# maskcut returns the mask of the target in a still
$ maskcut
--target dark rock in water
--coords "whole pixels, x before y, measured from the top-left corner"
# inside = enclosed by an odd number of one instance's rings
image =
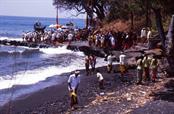
[[[45,44],[41,44],[40,43],[39,48],[47,48],[51,46]]]
[[[9,40],[0,40],[0,44],[5,45],[18,46],[24,46],[36,48],[37,47],[42,48],[46,48],[50,47],[50,46],[46,44],[32,43],[27,42],[23,41],[19,41],[11,40],[13,41]]]
[[[103,54],[101,50],[96,50],[91,47],[87,46],[82,46],[74,45],[70,45],[66,48],[74,51],[79,50],[83,52],[84,52],[85,55],[89,55],[92,54],[99,57],[104,57],[104,52]]]

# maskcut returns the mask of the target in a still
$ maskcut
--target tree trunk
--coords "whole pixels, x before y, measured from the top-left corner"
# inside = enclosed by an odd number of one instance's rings
[[[149,6],[148,8],[149,4],[148,0],[146,0],[146,27],[150,26],[149,25],[149,12],[148,14],[149,10]]]
[[[160,8],[156,9],[154,8],[153,10],[155,14],[156,20],[156,24],[157,28],[161,41],[163,48],[165,48],[165,39],[166,39],[163,26],[162,21],[161,11]]]
[[[166,44],[167,50],[166,48],[167,54],[167,58],[169,66],[168,70],[168,74],[169,72],[170,76],[174,76],[174,52],[173,54],[174,46],[174,16],[173,14],[171,21],[168,32],[167,37]]]
[[[132,11],[131,10],[130,16],[131,14],[131,30],[135,29],[134,28],[134,15]]]
[[[88,14],[86,14],[86,29],[88,29],[89,23]]]

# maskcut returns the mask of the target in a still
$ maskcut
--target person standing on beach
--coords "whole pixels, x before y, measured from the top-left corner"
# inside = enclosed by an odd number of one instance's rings
[[[125,63],[126,65],[125,60],[126,54],[125,56],[124,52],[121,52],[121,55],[119,57],[119,65],[120,63],[119,67],[121,76],[121,80],[125,79],[124,78],[124,75],[126,71],[126,67]]]
[[[92,70],[92,73],[96,72],[95,71],[96,59],[95,55],[92,54],[90,57],[90,61],[92,62],[90,62]]]
[[[150,64],[150,60],[147,54],[145,54],[145,55],[142,62],[143,62],[143,66],[144,70],[143,69],[144,73],[144,77],[145,81],[150,81],[150,75],[149,70]]]
[[[155,56],[156,55],[154,55],[151,61],[150,66],[152,73],[152,82],[155,82],[157,76],[158,62]]]
[[[112,53],[108,55],[107,60],[108,61],[107,70],[108,73],[111,73],[112,69],[113,58],[114,58],[113,54]]]
[[[137,68],[137,84],[142,84],[143,70],[143,61],[142,63],[143,59],[143,56],[141,56],[141,57],[137,59],[137,64],[136,62]]]
[[[140,43],[145,43],[147,37],[146,32],[146,28],[142,28],[140,38]]]
[[[152,32],[150,28],[148,28],[147,36],[147,40],[148,48],[149,50],[151,48],[150,43],[150,41],[152,37]]]
[[[104,89],[104,79],[102,75],[98,69],[97,71],[97,75],[96,73],[98,80],[99,84],[99,88],[102,89]]]
[[[68,88],[70,92],[71,101],[70,105],[72,109],[74,109],[74,105],[78,104],[77,94],[77,90],[80,83],[80,78],[79,74],[80,72],[76,70],[73,75],[72,73],[69,77],[68,82]]]
[[[88,76],[90,72],[89,66],[90,64],[90,56],[88,54],[85,58],[85,63],[86,75]]]

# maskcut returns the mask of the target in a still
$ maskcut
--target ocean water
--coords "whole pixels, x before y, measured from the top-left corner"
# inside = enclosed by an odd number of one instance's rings
[[[43,18],[29,17],[25,17],[9,16],[0,16],[0,37],[8,37],[15,38],[13,37],[17,38],[21,37],[23,30],[24,32],[33,31],[33,27],[34,23],[37,23],[35,22],[40,21],[43,25],[47,26],[46,29],[49,29],[49,25],[54,24],[56,24],[56,19],[54,18]],[[85,20],[83,19],[72,19],[64,18],[66,19],[60,18],[59,21],[60,24],[63,25],[64,25],[69,22],[73,22],[78,28],[84,28],[85,24]]]
[[[10,100],[13,100],[23,95],[40,90],[41,89],[57,84],[61,84],[61,82],[67,80],[67,76],[62,76],[63,73],[67,73],[77,69],[84,69],[84,54],[81,52],[74,52],[66,49],[66,45],[61,47],[53,48],[33,48],[18,46],[8,46],[0,45],[0,107],[6,103]],[[21,35],[23,31],[33,31],[33,25],[39,18],[28,17],[20,17],[0,16],[0,39],[17,40],[21,40]],[[64,24],[72,20],[79,28],[84,28],[84,20],[80,19],[60,19],[60,24]],[[55,23],[55,19],[51,18],[40,18],[40,22],[45,25],[48,26]],[[97,66],[102,66],[106,64],[106,63],[102,58],[98,58],[97,61],[100,61],[100,64],[97,64]]]

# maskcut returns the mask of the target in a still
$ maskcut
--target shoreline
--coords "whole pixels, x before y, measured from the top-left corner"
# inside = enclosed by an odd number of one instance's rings
[[[147,83],[147,82],[142,85],[135,85],[135,78],[136,74],[135,69],[130,69],[128,73],[126,74],[125,79],[127,79],[123,82],[119,79],[120,73],[112,73],[108,74],[106,71],[106,66],[98,68],[104,76],[105,82],[104,84],[105,90],[99,90],[97,78],[95,74],[88,76],[85,75],[85,70],[80,70],[81,80],[78,91],[79,97],[79,104],[77,110],[71,112],[69,102],[70,102],[68,88],[67,80],[62,83],[63,84],[51,86],[46,88],[30,94],[21,99],[18,99],[14,101],[10,102],[10,108],[8,103],[0,109],[0,112],[5,113],[10,109],[10,113],[13,114],[23,113],[27,114],[36,113],[36,114],[43,113],[47,114],[48,113],[55,114],[60,113],[71,114],[69,113],[77,114],[81,113],[85,114],[90,113],[98,113],[96,112],[106,113],[107,110],[111,114],[117,113],[122,114],[133,113],[140,110],[144,110],[143,106],[149,103],[151,103],[156,106],[153,102],[154,102],[154,97],[150,95],[159,91],[163,90],[164,84],[170,79],[167,79],[160,74],[156,83],[151,83],[153,82]],[[104,95],[100,95],[101,92],[104,92]],[[162,102],[157,100],[155,103]],[[144,114],[146,113],[141,113]]]
[[[37,106],[35,107],[37,107],[42,104],[44,100],[47,101],[55,101],[52,99],[56,99],[57,96],[61,101],[61,99],[65,99],[69,98],[68,87],[67,83],[68,77],[72,72],[68,72],[70,73],[64,73],[59,76],[63,77],[62,76],[66,79],[64,81],[59,84],[57,84],[41,89],[37,91],[20,96],[14,100],[13,100],[4,105],[5,106],[0,107],[0,113],[1,111],[4,112],[5,110],[5,113],[7,108],[8,110],[9,104],[14,108],[11,109],[17,110],[13,112],[18,112],[18,109],[20,110],[19,112],[24,111],[22,110],[27,110],[31,108],[34,109],[35,105],[34,107],[32,104],[36,104]],[[85,69],[81,70],[80,69],[81,79],[84,83],[86,81],[85,79],[89,77],[85,75]],[[105,66],[97,68],[98,69],[106,69],[106,66]],[[95,77],[93,76],[88,76],[93,78]],[[64,98],[65,95],[68,98]],[[54,94],[49,94],[49,93],[53,93]],[[55,77],[50,77],[53,78]]]

